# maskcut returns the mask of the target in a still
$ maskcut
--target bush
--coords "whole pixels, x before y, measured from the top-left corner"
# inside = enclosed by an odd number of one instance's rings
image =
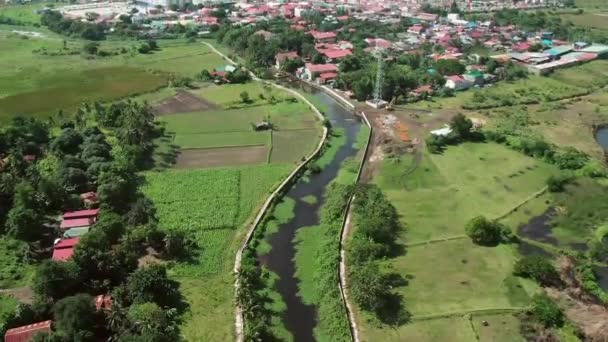
[[[517,276],[533,279],[543,286],[549,286],[558,285],[560,282],[560,278],[558,272],[550,262],[543,257],[539,256],[526,256],[516,262],[513,273]]]
[[[543,294],[544,295],[537,295],[533,298],[532,303],[532,309],[531,311],[536,320],[537,320],[543,324],[547,327],[560,327],[564,324],[564,319],[563,314],[557,305],[547,296]]]
[[[496,245],[503,241],[509,241],[512,236],[510,229],[497,221],[491,221],[483,216],[479,216],[470,220],[465,227],[465,231],[474,243],[481,245]]]
[[[562,175],[560,176],[555,176],[551,175],[547,180],[547,185],[549,193],[550,192],[560,192],[564,191],[565,187],[565,186],[571,179],[570,177]]]

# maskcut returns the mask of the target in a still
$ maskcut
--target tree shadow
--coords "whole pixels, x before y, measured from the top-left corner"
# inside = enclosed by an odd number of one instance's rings
[[[399,326],[408,323],[411,319],[411,315],[409,311],[404,307],[403,303],[403,299],[401,295],[395,293],[385,294],[385,296],[383,299],[386,305],[382,305],[375,313],[378,320],[387,325],[392,326]]]

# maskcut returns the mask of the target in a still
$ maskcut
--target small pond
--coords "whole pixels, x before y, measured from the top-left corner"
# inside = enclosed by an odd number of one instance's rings
[[[595,135],[595,139],[600,146],[606,151],[608,151],[608,127],[604,127],[606,128],[601,128],[596,131]]]

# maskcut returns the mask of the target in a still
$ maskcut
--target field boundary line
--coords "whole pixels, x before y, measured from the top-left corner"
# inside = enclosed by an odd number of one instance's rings
[[[327,127],[323,126],[323,132],[321,140],[315,150],[286,177],[283,181],[271,194],[266,200],[256,216],[253,222],[249,227],[245,238],[237,252],[233,271],[235,275],[235,280],[234,284],[235,290],[235,298],[240,288],[240,284],[238,274],[241,268],[242,256],[244,251],[251,239],[255,230],[274,201],[278,196],[305,167],[314,158],[319,154],[326,141],[328,133]],[[263,81],[250,71],[246,69],[254,81],[261,82],[275,87],[291,94],[305,103],[319,118],[322,123],[325,118],[321,113],[308,99],[298,92],[275,83],[267,81]],[[243,329],[244,321],[242,309],[237,303],[235,306],[235,324],[236,342],[243,342]],[[211,44],[207,42],[202,42],[220,56],[232,64],[236,65],[237,63],[219,51]]]
[[[477,309],[467,310],[433,314],[416,316],[412,316],[411,319],[413,321],[422,321],[454,317],[459,316],[473,315],[486,314],[491,314],[514,313],[523,311],[527,309],[526,307],[505,307],[503,308],[499,308]]]
[[[455,235],[457,236],[453,236],[442,238],[428,240],[409,243],[404,244],[405,247],[414,247],[418,246],[427,245],[443,242],[445,242],[464,239],[468,237],[465,235]]]
[[[266,144],[252,144],[248,145],[230,145],[226,146],[208,147],[197,147],[179,148],[182,150],[203,150],[224,149],[240,148],[253,147],[259,147],[266,146]]]
[[[507,216],[511,214],[517,210],[522,206],[526,204],[532,200],[537,198],[544,194],[548,189],[548,186],[544,186],[543,188],[529,196],[514,206],[506,212],[494,219],[494,220],[498,221],[501,220]]]

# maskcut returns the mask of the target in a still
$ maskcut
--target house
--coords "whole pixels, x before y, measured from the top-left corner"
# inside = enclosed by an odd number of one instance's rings
[[[412,34],[419,35],[424,31],[424,27],[423,26],[419,24],[416,24],[408,28],[407,32]]]
[[[83,236],[89,232],[90,228],[91,227],[88,226],[84,227],[79,227],[71,228],[65,231],[63,235],[63,237],[67,239],[70,238]]]
[[[318,64],[306,63],[304,69],[304,75],[307,77],[305,78],[312,81],[322,74],[326,74],[325,77],[329,77],[328,73],[337,73],[338,69],[335,64]]]
[[[334,32],[322,32],[316,31],[312,30],[314,31],[309,31],[308,34],[312,35],[312,36],[316,43],[332,43],[336,41],[336,33]]]
[[[286,61],[290,59],[296,59],[299,57],[297,53],[298,52],[292,51],[288,52],[278,53],[275,56],[275,60],[276,64],[275,65],[277,69],[281,69],[282,64]]]
[[[482,85],[484,81],[484,77],[482,73],[477,70],[471,70],[463,75],[463,77],[466,81],[470,82],[475,85]]]
[[[419,98],[425,94],[430,94],[434,91],[433,90],[431,85],[423,85],[413,90],[408,94],[416,99]]]
[[[65,219],[61,222],[60,227],[60,229],[65,230],[72,229],[70,228],[85,227],[90,227],[94,222],[93,218],[89,217],[84,218],[67,219]]]
[[[79,241],[80,237],[74,237],[62,240],[61,240],[54,245],[53,249],[52,260],[57,261],[66,261],[71,258],[74,248]]]
[[[459,90],[463,90],[467,89],[472,86],[472,82],[470,82],[466,80],[462,77],[457,75],[452,75],[454,76],[447,76],[446,79],[445,87],[458,91]]]
[[[326,50],[321,53],[331,62],[336,62],[341,59],[347,56],[352,55],[352,53],[350,50],[346,49],[342,50],[339,49],[335,50]]]
[[[321,73],[317,79],[316,78],[317,83],[322,84],[326,84],[331,81],[335,80],[337,76],[337,73],[335,72],[328,72],[324,73]]]
[[[93,218],[95,221],[100,209],[89,209],[85,210],[81,210],[63,213],[63,219],[66,220],[84,218]]]
[[[45,321],[32,324],[7,330],[5,334],[4,341],[7,342],[24,342],[28,341],[37,334],[50,334],[51,330],[51,325],[52,321],[48,320],[49,321]]]
[[[85,192],[87,193],[80,194],[80,198],[83,202],[86,208],[98,207],[99,202],[98,198],[95,192]]]

